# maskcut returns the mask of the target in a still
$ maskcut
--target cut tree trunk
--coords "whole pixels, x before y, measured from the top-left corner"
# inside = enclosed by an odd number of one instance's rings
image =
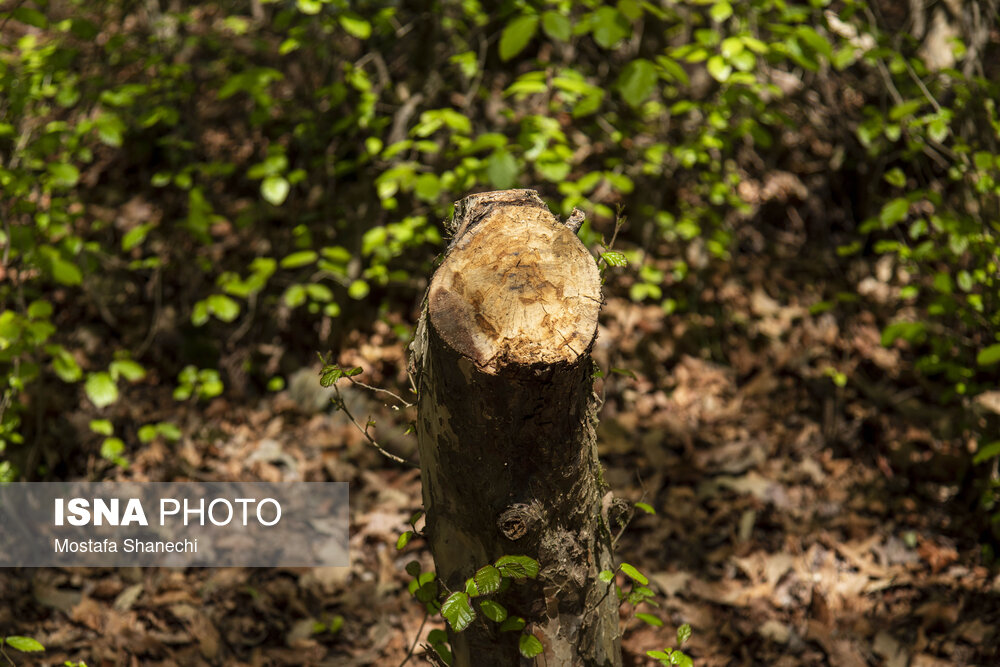
[[[539,662],[550,667],[621,665],[617,596],[597,575],[614,567],[604,499],[606,491],[596,451],[596,403],[591,356],[602,300],[599,267],[575,234],[579,217],[560,223],[533,190],[512,190],[473,195],[458,203],[452,224],[453,240],[432,279],[411,352],[418,389],[418,436],[428,539],[440,581],[451,591],[460,591],[476,570],[504,555],[527,555],[540,562],[539,578],[514,584],[499,600],[511,614],[523,617],[545,648]],[[497,624],[485,619],[475,599],[476,620],[461,633],[448,628],[456,667],[519,666],[518,632],[497,632]]]

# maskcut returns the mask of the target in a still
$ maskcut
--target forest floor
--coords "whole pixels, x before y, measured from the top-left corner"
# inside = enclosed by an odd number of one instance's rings
[[[968,442],[941,438],[949,418],[902,369],[905,350],[880,346],[879,294],[887,289],[893,266],[858,264],[846,275],[787,240],[762,253],[736,255],[686,298],[698,308],[677,315],[623,298],[623,279],[612,279],[594,357],[608,375],[596,388],[605,398],[598,441],[607,481],[618,496],[652,505],[657,514],[636,516],[617,543],[617,555],[649,575],[658,606],[638,609],[662,618],[663,627],[648,626],[622,607],[626,665],[652,665],[644,652],[672,645],[677,626],[688,622],[694,633],[684,648],[697,665],[815,665],[915,667],[1000,664],[1000,577],[981,563],[980,540],[969,519],[976,503],[958,485],[968,460]],[[323,569],[25,569],[0,572],[0,629],[38,639],[47,649],[38,662],[8,649],[16,664],[163,665],[398,665],[435,624],[408,594],[405,564],[415,558],[430,568],[430,556],[419,538],[397,553],[396,540],[421,502],[419,471],[391,463],[374,452],[344,415],[333,410],[313,368],[302,371],[282,393],[241,403],[221,397],[203,406],[176,406],[167,389],[151,386],[143,397],[119,408],[148,421],[170,417],[186,435],[176,445],[157,441],[139,450],[119,477],[133,479],[331,480],[351,483],[351,567]],[[405,344],[381,321],[336,354],[342,364],[363,366],[368,384],[405,388]],[[395,452],[413,459],[416,445],[403,431],[409,415],[352,386],[344,393],[357,417],[373,416],[378,440]],[[827,311],[815,305],[839,292],[862,293],[861,303],[844,302]],[[408,664],[425,664],[419,642]],[[92,418],[83,406],[73,420]],[[95,453],[87,468],[105,463]]]

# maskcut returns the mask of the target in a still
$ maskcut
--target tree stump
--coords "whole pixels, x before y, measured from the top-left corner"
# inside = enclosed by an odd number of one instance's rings
[[[539,577],[511,587],[502,600],[511,614],[524,617],[545,648],[539,662],[548,666],[621,666],[617,596],[597,578],[600,570],[613,569],[611,537],[601,504],[606,491],[596,451],[596,404],[591,356],[602,301],[600,275],[596,262],[574,233],[580,220],[558,221],[533,190],[512,190],[472,195],[458,203],[452,224],[453,240],[431,281],[411,352],[418,390],[418,435],[427,533],[439,580],[452,591],[460,591],[476,570],[504,555],[528,555],[540,563]],[[481,614],[464,632],[449,631],[455,667],[521,665],[517,632],[501,632]]]

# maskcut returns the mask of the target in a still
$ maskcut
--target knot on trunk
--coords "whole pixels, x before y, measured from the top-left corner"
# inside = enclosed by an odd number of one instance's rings
[[[532,510],[531,506],[519,503],[510,506],[501,513],[497,521],[498,528],[502,535],[513,542],[525,536],[534,526],[538,519],[537,513]]]

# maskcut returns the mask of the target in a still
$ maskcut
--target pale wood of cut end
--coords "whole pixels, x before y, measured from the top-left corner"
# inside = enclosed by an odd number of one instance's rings
[[[594,259],[569,227],[559,222],[537,198],[492,203],[484,210],[465,211],[467,216],[479,216],[453,244],[446,258],[433,277],[429,292],[429,315],[431,324],[448,344],[488,373],[509,365],[571,363],[589,351],[595,337],[601,301],[600,273]]]

